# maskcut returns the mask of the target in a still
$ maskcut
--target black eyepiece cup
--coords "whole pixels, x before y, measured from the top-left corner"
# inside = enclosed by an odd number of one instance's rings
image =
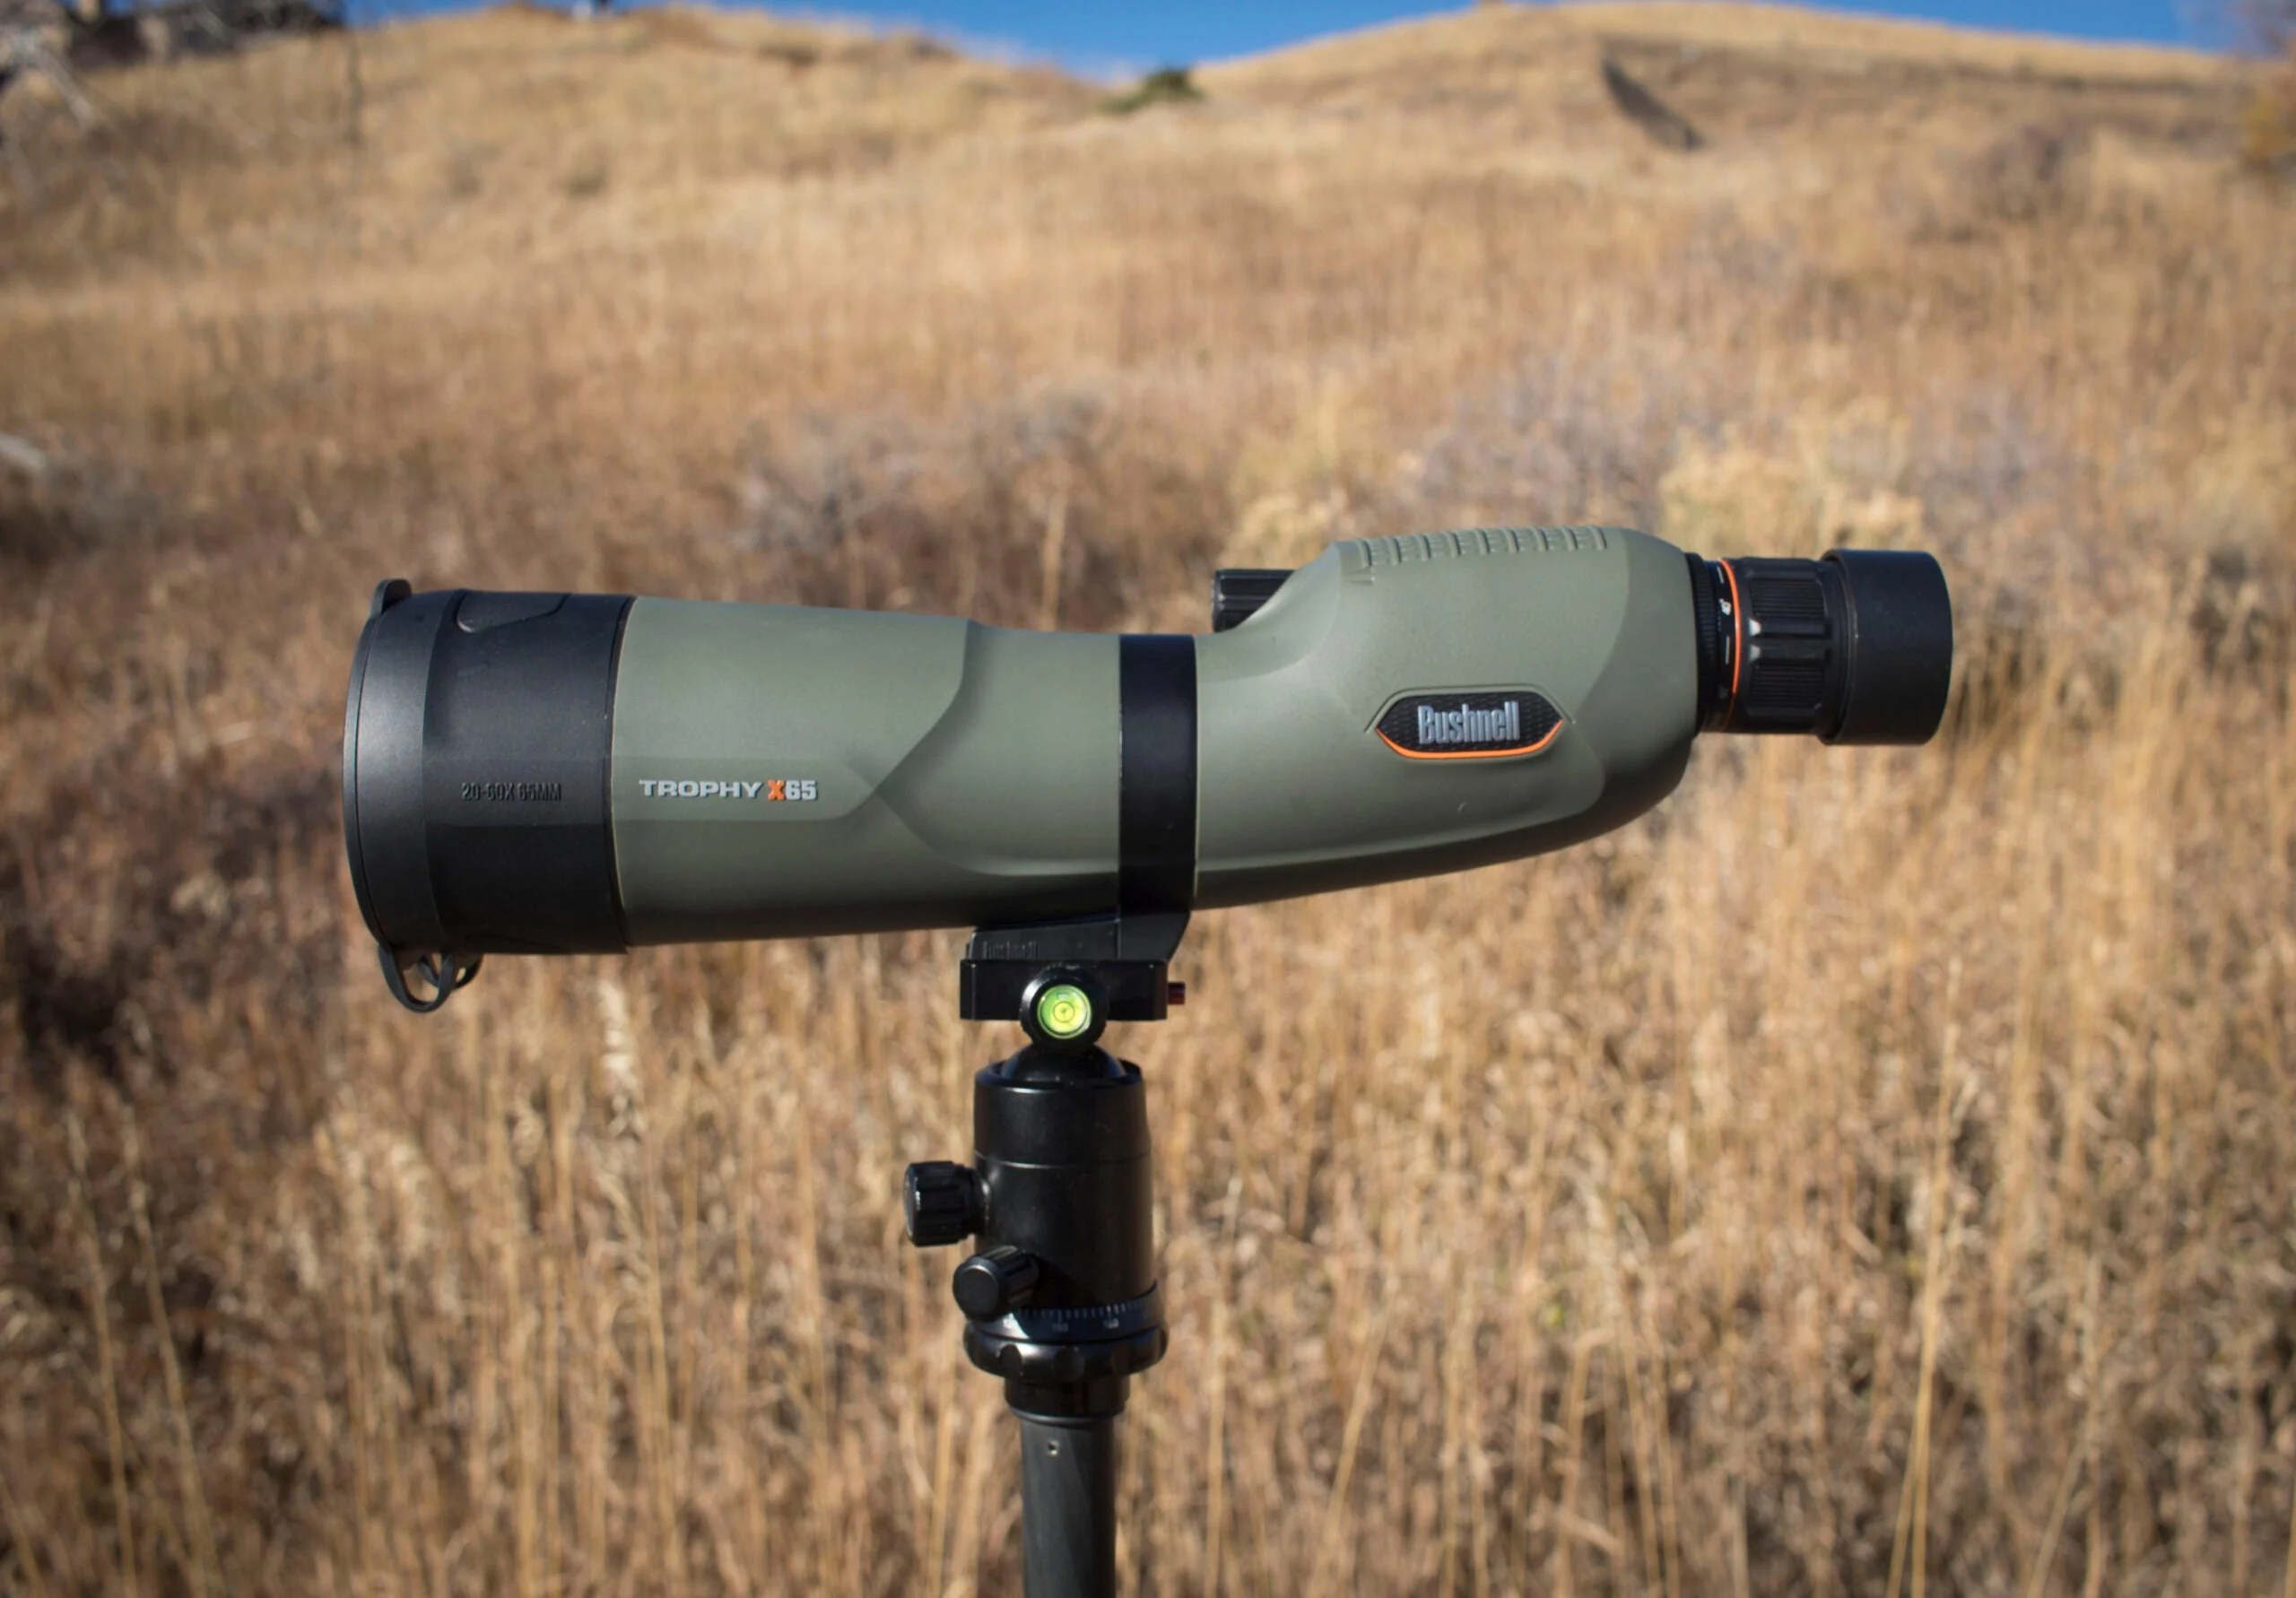
[[[1936,560],[1926,552],[1835,550],[1824,559],[1840,571],[1849,612],[1848,673],[1839,723],[1825,742],[1850,745],[1917,745],[1928,742],[1940,726],[1946,707],[1953,650],[1952,604],[1944,573]]]

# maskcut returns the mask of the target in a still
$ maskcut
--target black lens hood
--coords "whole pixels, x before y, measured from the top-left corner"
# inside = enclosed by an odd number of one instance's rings
[[[416,594],[396,579],[378,587],[352,666],[344,722],[344,812],[346,853],[361,914],[378,943],[392,955],[604,952],[627,948],[616,890],[609,790],[613,684],[627,596],[442,591]]]

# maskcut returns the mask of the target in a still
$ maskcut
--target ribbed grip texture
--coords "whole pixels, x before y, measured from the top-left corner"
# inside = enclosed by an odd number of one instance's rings
[[[1599,526],[1477,528],[1340,542],[1343,569],[1349,574],[1454,558],[1599,551],[1609,547],[1609,531]]]
[[[1744,656],[1737,673],[1737,692],[1725,726],[1735,732],[1829,734],[1838,724],[1848,678],[1849,638],[1848,608],[1839,573],[1826,562],[1797,560],[1741,559],[1726,562],[1744,613],[1739,621]]]

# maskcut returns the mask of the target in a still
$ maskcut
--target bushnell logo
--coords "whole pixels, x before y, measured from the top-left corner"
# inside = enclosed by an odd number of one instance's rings
[[[1544,697],[1526,689],[1413,693],[1391,704],[1374,726],[1375,733],[1397,753],[1412,759],[1485,759],[1525,755],[1543,751],[1561,734],[1564,717]]]

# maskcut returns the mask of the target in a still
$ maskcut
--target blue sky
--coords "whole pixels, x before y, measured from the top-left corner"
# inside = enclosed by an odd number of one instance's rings
[[[913,25],[1090,69],[1202,61],[1261,50],[1314,36],[1424,13],[1438,7],[1359,0],[1276,0],[1255,4],[1238,0],[1166,0],[1146,4],[1063,4],[1051,0],[912,0],[894,4],[834,4],[824,8],[846,14]],[[2187,23],[2187,0],[1903,0],[1903,4],[1871,4],[1859,0],[1818,0],[1829,9],[1912,16],[1963,24],[2103,39],[2196,42],[2198,32]]]
[[[1413,4],[1388,0],[1166,0],[1130,4],[1048,0],[768,0],[767,8],[796,14],[868,21],[888,26],[914,27],[996,54],[1057,61],[1072,69],[1101,77],[1132,74],[1157,65],[1197,63],[1269,49],[1313,37],[1447,9],[1465,3]],[[2196,22],[2222,0],[1788,0],[1836,11],[1920,18],[1963,25],[2096,39],[2196,44],[2215,43]],[[349,0],[355,17],[388,17],[474,7],[489,0]],[[746,4],[752,0],[702,0],[706,4]],[[618,7],[649,0],[613,0]]]

